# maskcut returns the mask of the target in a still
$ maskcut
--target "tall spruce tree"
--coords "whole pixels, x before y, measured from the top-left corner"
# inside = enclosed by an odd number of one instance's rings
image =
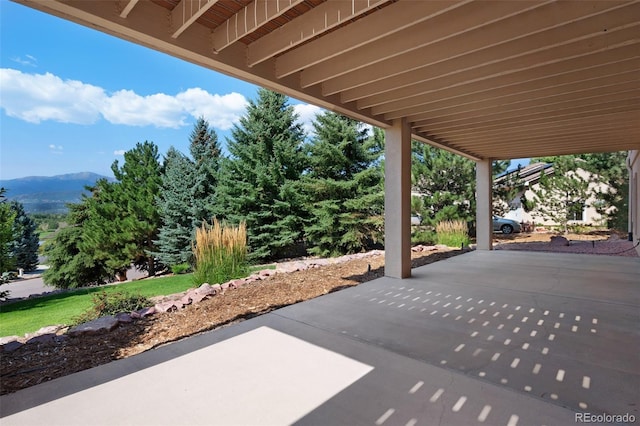
[[[382,240],[381,220],[384,206],[384,198],[382,185],[383,177],[381,168],[376,166],[380,153],[379,138],[368,138],[367,129],[355,120],[331,112],[327,112],[317,116],[314,124],[315,136],[307,148],[310,167],[303,181],[308,204],[310,218],[305,229],[309,251],[315,255],[327,256],[359,252],[366,250],[374,243]]]
[[[192,255],[191,247],[194,234],[194,225],[193,206],[198,200],[194,199],[193,194],[196,178],[195,174],[196,170],[193,161],[172,147],[168,151],[165,158],[159,196],[156,199],[162,224],[159,230],[157,244],[158,249],[157,256],[164,265],[173,266],[191,261]]]
[[[43,274],[43,280],[48,285],[63,289],[80,287],[105,283],[110,280],[113,274],[104,261],[94,256],[92,252],[88,252],[82,249],[83,243],[84,224],[88,219],[89,213],[88,198],[85,197],[81,203],[75,204],[68,204],[69,212],[67,220],[69,225],[59,230],[53,239],[47,242],[44,247],[44,251],[49,267]]]
[[[15,267],[20,268],[26,271],[31,271],[35,270],[38,264],[38,260],[39,238],[37,232],[37,226],[34,220],[28,216],[22,204],[16,201],[12,201],[10,205],[12,210],[15,214],[13,225],[13,237],[10,246],[11,255],[14,260]]]
[[[251,260],[263,260],[277,258],[288,255],[303,238],[303,200],[296,186],[305,167],[305,159],[301,147],[304,132],[297,122],[293,107],[289,106],[285,96],[265,89],[259,89],[257,101],[250,101],[246,114],[232,130],[232,138],[226,142],[231,157],[222,162],[217,200],[214,211],[217,216],[235,223],[246,220]]]
[[[218,173],[220,162],[221,151],[217,136],[214,130],[209,127],[209,123],[202,117],[199,117],[190,136],[190,151],[193,161],[194,172],[193,175],[193,186],[190,192],[192,197],[191,210],[192,225],[194,229],[200,226],[203,221],[210,221],[214,203],[218,179]]]
[[[153,253],[158,251],[155,245],[160,224],[158,209],[155,200],[161,181],[161,170],[157,146],[151,142],[143,142],[124,154],[125,161],[121,168],[116,160],[111,167],[117,182],[110,183],[103,179],[98,181],[92,189],[93,197],[87,202],[90,210],[89,218],[84,225],[83,243],[85,251],[93,251],[98,260],[104,260],[106,264],[121,276],[132,262],[141,269],[146,269],[151,277],[155,274],[156,265]]]

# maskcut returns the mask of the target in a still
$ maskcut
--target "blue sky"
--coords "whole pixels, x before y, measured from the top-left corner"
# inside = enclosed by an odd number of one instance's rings
[[[162,155],[172,145],[183,152],[188,152],[188,138],[197,117],[204,116],[217,133],[220,141],[224,141],[233,125],[244,113],[247,100],[255,98],[258,87],[224,75],[5,0],[0,0],[0,179],[11,179],[28,176],[45,176],[86,171],[112,176],[110,166],[118,158],[122,164],[122,153],[147,139],[157,144]],[[319,108],[291,99],[308,133],[312,121]]]
[[[110,165],[118,158],[122,164],[122,153],[145,140],[156,142],[162,154],[172,145],[184,152],[188,152],[188,138],[197,117],[204,115],[223,142],[232,126],[245,111],[247,100],[255,98],[258,87],[224,75],[5,0],[0,1],[0,180],[29,176],[42,176],[89,171],[111,176]],[[319,108],[291,100],[307,129]]]

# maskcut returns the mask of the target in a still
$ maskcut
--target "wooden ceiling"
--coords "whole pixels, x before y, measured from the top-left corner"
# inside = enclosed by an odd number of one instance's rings
[[[512,158],[640,149],[640,3],[636,1],[454,1],[404,0],[14,0],[34,8],[192,62],[381,127],[387,127],[396,119],[407,118],[415,138],[459,153],[473,159]]]

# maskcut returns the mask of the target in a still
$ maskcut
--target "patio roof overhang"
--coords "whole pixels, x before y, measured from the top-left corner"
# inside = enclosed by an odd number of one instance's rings
[[[387,129],[397,119],[406,118],[412,137],[477,160],[499,159],[640,149],[640,3],[633,1],[516,1],[304,0],[14,0],[28,6],[119,37]]]

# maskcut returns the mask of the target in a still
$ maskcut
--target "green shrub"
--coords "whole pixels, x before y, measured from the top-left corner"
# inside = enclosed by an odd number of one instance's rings
[[[172,265],[170,269],[171,269],[172,273],[177,275],[187,273],[191,267],[189,263],[181,263],[183,264]]]
[[[114,315],[125,312],[128,313],[140,309],[151,306],[152,302],[147,298],[139,294],[132,294],[121,291],[116,291],[108,292],[104,290],[100,292],[92,295],[92,307],[87,311],[74,319],[73,323],[78,324],[90,321],[108,315]]]
[[[467,222],[460,220],[455,220],[453,221],[443,221],[438,223],[436,227],[437,239],[438,244],[442,244],[451,247],[460,247],[463,245],[468,246],[469,242]]]
[[[194,247],[195,269],[193,276],[195,284],[199,285],[206,282],[211,284],[222,283],[235,278],[246,276],[248,272],[247,249],[247,239],[246,226],[244,222],[237,226],[230,226],[222,224],[214,218],[213,225],[203,224],[196,232],[196,242]]]
[[[412,235],[411,239],[412,245],[432,245],[436,243],[437,239],[436,233],[431,230],[416,230]]]

